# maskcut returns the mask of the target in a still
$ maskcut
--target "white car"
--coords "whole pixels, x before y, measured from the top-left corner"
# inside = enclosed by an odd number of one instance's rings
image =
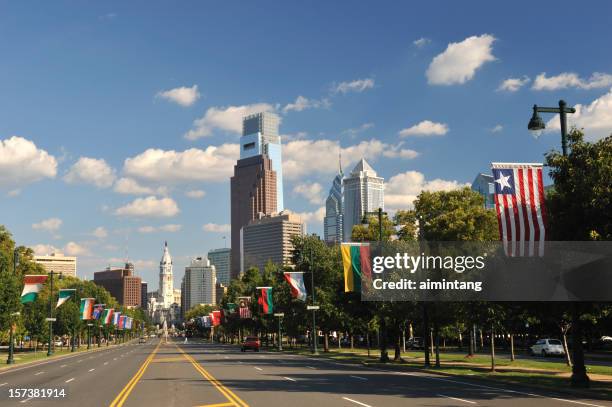
[[[545,357],[551,355],[558,355],[560,356],[565,354],[561,341],[557,339],[539,339],[531,348],[532,355],[541,355]]]

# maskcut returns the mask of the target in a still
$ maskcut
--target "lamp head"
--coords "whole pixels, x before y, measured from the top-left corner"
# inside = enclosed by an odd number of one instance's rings
[[[545,124],[540,116],[537,111],[537,105],[534,105],[533,109],[533,113],[528,125],[528,129],[531,133],[536,139],[540,136],[545,128]]]

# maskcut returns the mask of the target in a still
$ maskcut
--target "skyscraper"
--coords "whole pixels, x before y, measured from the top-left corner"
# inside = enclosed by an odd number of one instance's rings
[[[163,254],[160,262],[159,275],[159,295],[157,300],[165,310],[168,308],[174,303],[173,278],[173,266],[172,259],[169,252],[167,242],[165,242]]]
[[[230,278],[230,266],[231,248],[221,248],[219,249],[215,249],[208,252],[207,256],[211,263],[216,269],[217,282],[221,283],[226,286],[229,286]]]
[[[280,119],[276,114],[267,112],[263,112],[247,116],[243,120],[243,132],[241,142],[240,159],[248,158],[258,155],[264,155],[272,160],[272,168],[276,173],[276,189],[277,211],[281,212],[284,208],[283,195],[283,182],[281,140],[279,133],[279,127]]]
[[[326,201],[326,214],[324,220],[324,238],[325,242],[332,244],[343,242],[343,215],[344,211],[343,184],[344,175],[342,171],[341,163],[339,163],[339,173],[335,176]]]
[[[378,176],[372,167],[362,158],[357,164],[351,172],[349,177],[344,179],[344,196],[343,237],[344,241],[350,241],[354,225],[361,223],[363,216],[366,212],[373,212],[380,208],[384,208],[384,179]]]
[[[215,266],[210,264],[208,258],[198,257],[191,260],[190,265],[185,268],[185,272],[182,289],[185,312],[197,305],[203,304],[216,305],[216,275]]]

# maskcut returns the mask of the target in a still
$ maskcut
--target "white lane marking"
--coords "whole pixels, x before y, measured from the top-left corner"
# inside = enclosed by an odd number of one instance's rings
[[[45,371],[42,371],[38,372],[34,374],[35,376],[38,375],[45,373],[43,372]]]
[[[284,379],[294,382],[298,381],[294,379],[289,377],[283,377]]]
[[[106,361],[108,362],[104,362],[104,365],[106,365],[110,362]]]
[[[367,381],[368,379],[364,377],[353,375],[349,375],[349,377],[350,377],[361,380]]]
[[[362,406],[367,407],[373,407],[369,405],[358,401],[356,400],[351,399],[347,397],[342,397],[342,399],[349,401]]]
[[[32,397],[25,399],[21,401],[20,402],[20,403],[24,403],[28,402],[28,401],[33,399],[33,397]]]
[[[75,380],[75,378],[71,378],[67,380],[64,382],[67,383],[74,381],[72,380]]]
[[[265,358],[265,356],[263,355],[259,355],[259,358]]]
[[[83,361],[83,359],[79,360],[76,362],[79,363]]]
[[[93,369],[89,369],[89,372],[91,372],[95,370],[95,368],[91,368]]]
[[[476,402],[463,399],[454,397],[448,396],[441,394],[437,394],[437,396],[446,398],[471,404],[476,404]]]
[[[117,360],[117,358],[113,358],[113,360]]]
[[[244,363],[242,361],[238,361],[239,365],[240,364]]]
[[[604,406],[593,404],[583,402],[572,400],[557,398],[551,397],[551,399],[559,401],[563,401],[565,402],[572,403],[589,406],[598,407],[604,407]]]
[[[315,367],[309,366],[304,366],[307,368],[312,369],[317,369]]]
[[[8,384],[8,382],[7,382],[0,384],[0,387],[4,386]]]
[[[254,367],[255,369],[259,371],[263,371],[263,369],[258,367]]]
[[[229,357],[228,356],[224,356],[224,359],[229,359]]]

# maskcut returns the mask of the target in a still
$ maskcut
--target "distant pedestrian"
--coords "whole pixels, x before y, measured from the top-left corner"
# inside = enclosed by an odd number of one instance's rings
[[[184,344],[187,344],[188,342],[188,340],[186,336],[185,335]]]

